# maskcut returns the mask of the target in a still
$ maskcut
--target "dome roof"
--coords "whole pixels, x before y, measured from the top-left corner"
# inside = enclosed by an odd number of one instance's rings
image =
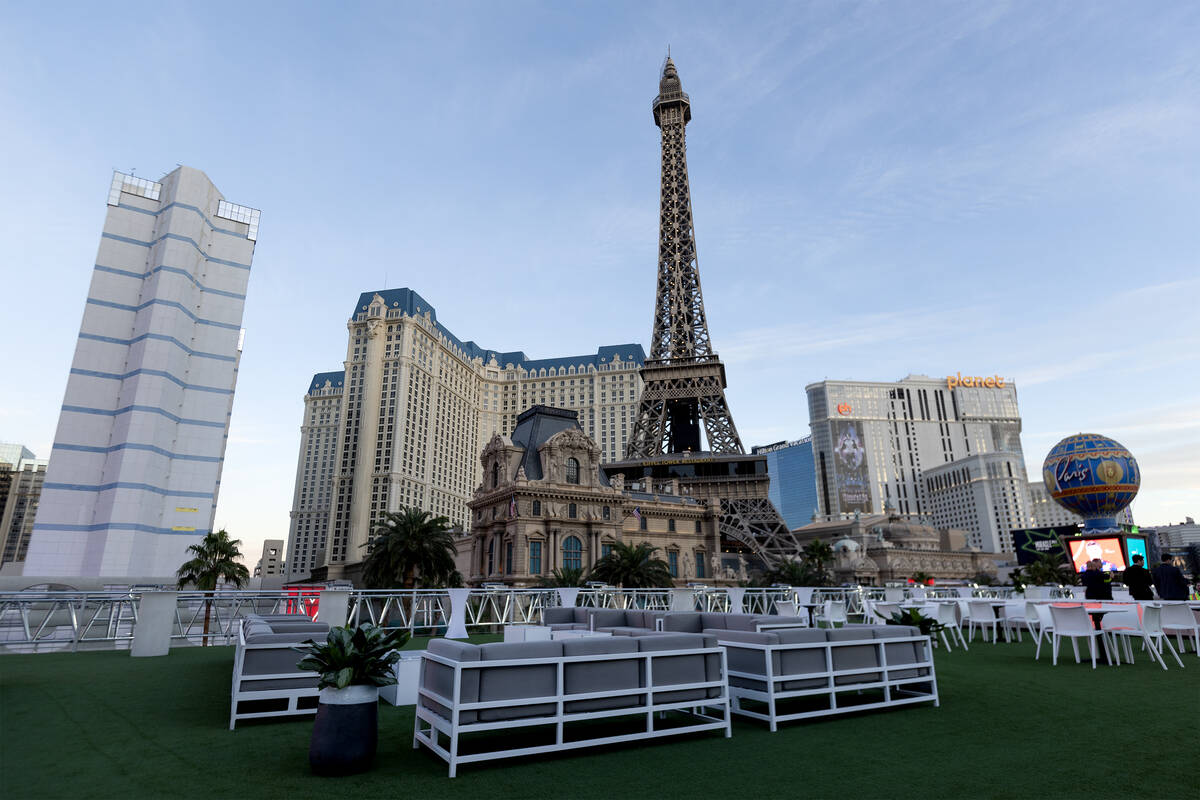
[[[1063,507],[1089,520],[1103,519],[1110,520],[1127,507],[1136,495],[1140,486],[1140,470],[1135,459],[1128,449],[1112,439],[1098,434],[1080,433],[1063,439],[1052,448],[1043,463],[1043,481],[1051,497]]]

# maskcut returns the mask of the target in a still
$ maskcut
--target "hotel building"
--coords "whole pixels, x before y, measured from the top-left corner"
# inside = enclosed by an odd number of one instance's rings
[[[24,572],[31,576],[171,577],[185,559],[186,549],[212,529],[240,356],[243,307],[258,230],[259,211],[228,202],[201,171],[182,166],[156,182],[115,172],[108,197],[108,208]]]
[[[46,472],[47,461],[36,458],[32,452],[20,445],[0,443],[0,574],[20,575],[29,544]]]
[[[643,348],[636,344],[601,347],[595,354],[536,360],[521,352],[499,352],[459,339],[437,320],[436,310],[417,293],[407,288],[362,293],[350,317],[344,370],[315,374],[306,393],[287,557],[287,580],[301,580],[323,565],[321,576],[330,579],[346,576],[346,568],[362,561],[372,530],[386,512],[414,506],[445,517],[465,534],[472,525],[467,503],[481,482],[480,452],[494,435],[511,433],[521,412],[534,405],[551,405],[577,412],[582,428],[598,443],[603,461],[621,458],[640,401]]]
[[[819,509],[821,518],[884,513],[887,506],[904,518],[927,521],[937,526],[967,530],[969,545],[991,552],[1011,552],[1011,529],[1029,526],[1032,518],[1020,438],[1021,425],[1015,384],[998,376],[968,387],[959,381],[912,375],[896,382],[825,381],[807,386]]]
[[[768,497],[785,521],[789,528],[794,529],[810,523],[814,514],[818,513],[817,492],[811,437],[805,437],[799,440],[752,447],[752,455],[767,455],[767,466],[770,483]]]

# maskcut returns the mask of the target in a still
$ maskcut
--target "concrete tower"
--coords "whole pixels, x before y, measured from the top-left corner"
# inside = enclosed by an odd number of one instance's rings
[[[258,228],[259,211],[227,202],[202,172],[182,166],[156,182],[115,172],[109,195],[107,214],[24,571],[28,576],[92,576],[170,578],[185,559],[185,550],[212,529],[240,354],[243,307]]]

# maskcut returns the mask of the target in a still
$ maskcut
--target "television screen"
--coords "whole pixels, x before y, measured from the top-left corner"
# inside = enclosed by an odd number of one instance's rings
[[[1132,564],[1134,555],[1141,555],[1144,561],[1144,566],[1147,559],[1146,546],[1146,540],[1142,537],[1126,537],[1126,547],[1128,558],[1128,562]]]
[[[1106,571],[1123,571],[1126,566],[1119,538],[1113,537],[1107,538],[1087,538],[1067,540],[1070,556],[1076,572],[1085,571],[1087,562],[1093,559],[1098,558],[1102,560],[1102,569]]]

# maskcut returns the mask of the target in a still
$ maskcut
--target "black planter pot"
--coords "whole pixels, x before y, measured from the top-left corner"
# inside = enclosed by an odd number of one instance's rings
[[[315,774],[325,776],[350,775],[368,770],[371,766],[377,749],[378,727],[378,688],[373,686],[351,686],[344,689],[323,689],[312,733],[309,756],[310,766]]]

